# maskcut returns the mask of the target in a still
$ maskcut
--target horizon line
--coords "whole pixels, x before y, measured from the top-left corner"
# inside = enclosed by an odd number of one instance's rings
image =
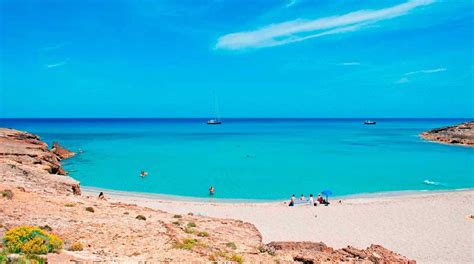
[[[282,119],[473,119],[474,121],[474,117],[222,117],[219,119]],[[140,120],[151,119],[208,119],[213,117],[0,117],[0,120],[17,119],[72,119],[114,119],[118,120],[122,119],[142,119]]]

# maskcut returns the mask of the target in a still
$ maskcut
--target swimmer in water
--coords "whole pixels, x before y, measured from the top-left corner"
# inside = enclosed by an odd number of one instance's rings
[[[210,186],[209,191],[209,193],[210,195],[214,195],[215,191],[215,190],[213,186]]]
[[[149,174],[145,171],[141,171],[140,176],[143,178]]]

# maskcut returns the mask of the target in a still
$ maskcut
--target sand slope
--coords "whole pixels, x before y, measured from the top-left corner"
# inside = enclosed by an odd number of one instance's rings
[[[330,246],[338,248],[350,245],[357,247],[366,247],[373,243],[381,244],[421,263],[474,263],[474,219],[467,217],[474,214],[474,190],[437,193],[430,192],[391,197],[362,198],[344,199],[341,204],[335,202],[327,207],[321,206],[315,207],[305,206],[289,207],[281,203],[261,203],[240,204],[170,201],[124,196],[122,194],[114,195],[113,200],[133,202],[142,205],[177,213],[193,212],[215,217],[238,219],[252,223],[262,232],[263,242],[278,241],[323,241]]]

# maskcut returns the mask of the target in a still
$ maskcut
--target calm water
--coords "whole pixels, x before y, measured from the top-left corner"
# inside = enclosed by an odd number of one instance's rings
[[[474,187],[474,148],[450,146],[426,142],[419,139],[418,133],[428,129],[466,121],[458,119],[379,119],[376,126],[364,126],[361,119],[228,119],[221,126],[210,126],[200,119],[131,119],[17,120],[0,120],[0,127],[10,127],[35,133],[50,144],[55,140],[75,151],[82,149],[84,153],[64,162],[72,177],[80,180],[82,185],[111,189],[199,197],[206,197],[208,186],[215,185],[217,198],[267,199],[287,198],[291,194],[316,193],[324,189],[330,189],[337,195],[406,190],[438,190]],[[142,169],[148,171],[150,175],[143,179],[138,175]]]

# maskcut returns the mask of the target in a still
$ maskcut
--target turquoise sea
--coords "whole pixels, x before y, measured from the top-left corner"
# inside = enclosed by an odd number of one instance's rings
[[[442,190],[474,187],[474,148],[438,144],[423,141],[417,136],[421,131],[467,121],[462,119],[377,119],[377,125],[363,125],[363,119],[224,119],[222,125],[205,125],[205,119],[0,119],[0,126],[14,128],[34,133],[50,144],[55,141],[74,151],[83,153],[63,162],[71,176],[81,181],[81,185],[115,190],[154,193],[195,197],[207,197],[210,184],[216,187],[216,198],[273,200],[287,198],[292,194],[315,194],[324,189],[331,189],[336,196],[393,191],[420,190]],[[144,179],[138,176],[143,169],[149,173]]]

